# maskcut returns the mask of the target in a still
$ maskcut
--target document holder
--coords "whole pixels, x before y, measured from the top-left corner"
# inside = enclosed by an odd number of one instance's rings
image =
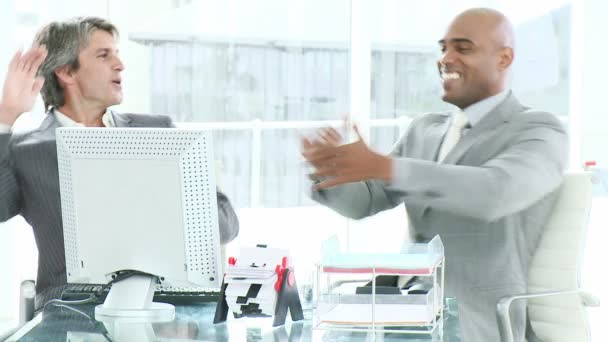
[[[293,321],[303,320],[303,312],[298,292],[293,265],[289,264],[288,252],[282,249],[268,248],[263,244],[253,248],[241,248],[239,258],[230,257],[222,285],[219,299],[216,308],[214,323],[220,323],[226,321],[228,312],[232,311],[235,318],[248,317],[273,317],[273,327],[284,325],[289,310]]]
[[[445,262],[443,245],[438,235],[427,243],[412,243],[405,246],[400,253],[387,254],[375,253],[342,253],[336,239],[327,241],[323,246],[321,262],[317,265],[316,290],[316,303],[313,315],[313,328],[325,330],[360,331],[427,334],[431,335],[442,332],[444,293],[444,266]],[[406,289],[395,295],[395,291],[379,291],[387,294],[376,293],[376,278],[381,275],[404,276],[415,276],[427,285],[428,291],[414,291],[408,294]],[[360,284],[371,285],[371,290],[362,291]]]

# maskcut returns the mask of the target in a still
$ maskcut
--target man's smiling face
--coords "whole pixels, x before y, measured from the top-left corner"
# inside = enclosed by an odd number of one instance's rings
[[[493,95],[503,90],[506,68],[504,58],[504,53],[507,48],[502,45],[500,34],[493,23],[489,20],[473,15],[464,15],[458,17],[452,22],[443,38],[438,42],[442,53],[437,63],[439,73],[443,86],[444,93],[442,99],[461,108],[465,108],[475,103]]]

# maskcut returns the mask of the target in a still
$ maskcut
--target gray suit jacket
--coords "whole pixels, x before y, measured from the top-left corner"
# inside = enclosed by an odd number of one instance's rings
[[[0,222],[3,222],[20,213],[32,227],[39,253],[38,264],[38,275],[36,285],[37,293],[44,296],[45,291],[58,287],[66,283],[65,258],[62,223],[55,131],[60,125],[53,114],[49,114],[38,129],[21,135],[0,134]],[[237,236],[239,229],[238,219],[227,197],[218,190],[217,196],[220,236],[221,243],[225,244]],[[164,116],[125,114],[112,113],[117,127],[172,127],[171,118]]]
[[[438,151],[449,124],[449,115],[440,113],[428,114],[415,119],[392,153],[395,158],[393,183],[389,185],[380,181],[353,183],[314,193],[313,198],[347,217],[362,218],[405,203],[410,224],[410,234],[413,241],[424,242],[439,234],[445,245],[446,267],[445,295],[457,298],[464,341],[471,342],[499,341],[495,310],[497,300],[503,296],[526,292],[529,262],[538,242],[541,231],[552,209],[567,161],[568,141],[566,132],[556,117],[548,113],[528,110],[510,93],[507,98],[464,135],[447,156],[442,165],[436,162]],[[523,339],[525,320],[525,305],[521,303],[512,310],[518,341]]]

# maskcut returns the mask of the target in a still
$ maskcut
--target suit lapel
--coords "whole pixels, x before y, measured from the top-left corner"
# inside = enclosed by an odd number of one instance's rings
[[[56,135],[55,129],[61,126],[59,122],[52,111],[48,111],[47,115],[39,127],[37,131],[41,140],[54,140]]]
[[[469,130],[465,136],[457,143],[444,159],[443,164],[457,164],[464,155],[469,149],[479,138],[492,133],[502,124],[509,121],[512,115],[525,109],[511,93],[507,97],[504,101],[486,115],[479,123]],[[449,124],[448,115],[442,122],[437,122],[435,129],[430,131],[425,138],[425,143],[435,147],[429,149],[428,154],[425,154],[425,158],[436,161],[440,145],[447,131]],[[411,214],[417,215],[420,219],[427,214],[430,208],[429,206],[423,206],[419,209],[411,208]]]
[[[427,127],[425,131],[423,150],[423,159],[435,161],[437,157],[442,140],[446,133],[449,126],[449,117],[450,116],[446,115],[441,117],[435,122]]]
[[[58,178],[56,137],[56,128],[62,127],[52,111],[48,111],[44,119],[38,129],[31,134],[32,139],[36,141],[36,150],[38,156],[44,156],[31,161],[41,170],[47,170],[43,173],[51,179],[54,177]]]
[[[436,120],[428,125],[424,130],[424,134],[422,138],[423,143],[421,156],[416,156],[416,158],[420,158],[424,160],[436,161],[442,141],[449,127],[450,117],[448,114],[441,114]],[[411,205],[407,207],[408,214],[413,217],[422,218],[429,208],[428,206],[417,206]]]
[[[509,121],[514,113],[518,113],[525,109],[511,93],[507,97],[506,99],[482,118],[480,122],[470,129],[458,142],[448,154],[443,162],[446,164],[457,164],[474,143],[480,141],[480,138],[493,132],[503,124]]]

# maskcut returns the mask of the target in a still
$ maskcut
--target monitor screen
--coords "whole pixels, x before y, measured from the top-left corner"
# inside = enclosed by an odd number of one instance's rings
[[[153,275],[153,285],[220,287],[223,272],[220,251],[215,178],[215,166],[210,130],[171,128],[75,128],[57,128],[57,143],[67,275],[68,282],[87,283],[107,283],[120,271],[133,270]],[[136,282],[136,276],[113,284],[105,304],[120,283]],[[147,296],[145,305],[149,305]]]

